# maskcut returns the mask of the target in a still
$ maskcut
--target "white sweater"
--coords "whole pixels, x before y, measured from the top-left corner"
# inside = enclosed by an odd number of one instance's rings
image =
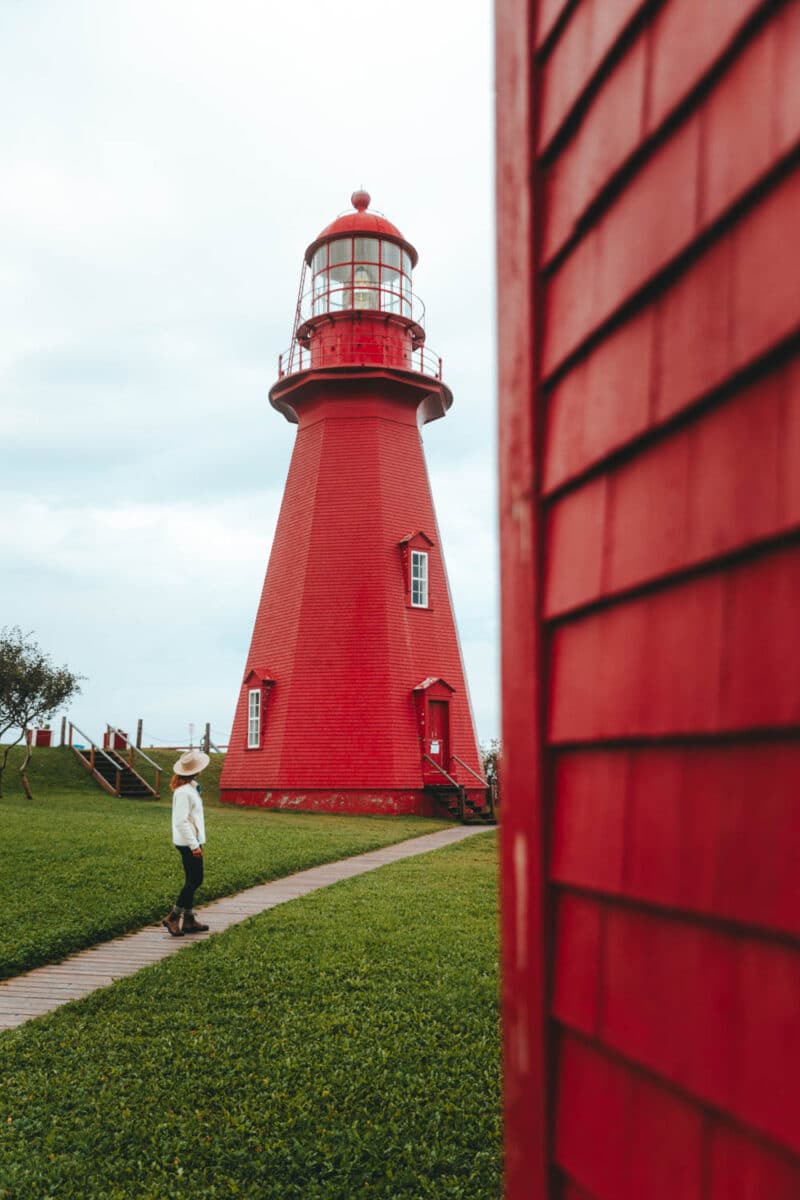
[[[172,835],[174,845],[189,846],[193,851],[205,842],[204,818],[202,800],[194,783],[186,783],[177,788],[173,794],[172,821]]]

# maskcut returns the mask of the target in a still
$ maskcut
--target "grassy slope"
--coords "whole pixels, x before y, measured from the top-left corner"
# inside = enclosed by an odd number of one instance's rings
[[[100,791],[66,749],[37,749],[29,773],[36,799],[31,802],[24,798],[16,773],[8,770],[0,810],[3,847],[0,863],[0,979],[158,920],[175,898],[182,879],[180,861],[171,844],[170,801],[119,800]],[[302,869],[442,828],[446,824],[418,818],[349,817],[230,808],[217,802],[220,762],[215,758],[203,778],[207,828],[206,881],[197,897],[200,902]]]
[[[397,864],[270,911],[116,985],[0,1038],[0,1200],[46,1197],[130,1200],[241,1196],[277,1200],[349,1200],[359,1196],[396,1200],[493,1200],[500,1196],[500,1169],[495,836],[489,833],[446,850]]]

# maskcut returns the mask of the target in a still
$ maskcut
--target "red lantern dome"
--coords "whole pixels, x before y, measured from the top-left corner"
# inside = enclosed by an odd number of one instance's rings
[[[367,211],[371,200],[370,194],[363,190],[358,190],[351,195],[353,211],[344,213],[326,227],[306,250],[306,264],[311,265],[313,255],[322,244],[342,236],[351,235],[384,239],[399,246],[407,252],[410,258],[410,266],[415,267],[418,260],[417,252],[396,227],[381,214]]]

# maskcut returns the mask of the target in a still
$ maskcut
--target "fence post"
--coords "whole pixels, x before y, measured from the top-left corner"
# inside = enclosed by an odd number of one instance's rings
[[[61,722],[60,739],[60,745],[62,748],[65,744],[66,736],[66,716],[62,716]]]
[[[205,726],[203,741],[203,749],[206,754],[210,754],[210,744],[211,740],[210,735],[210,724],[208,721]]]
[[[142,732],[143,722],[141,718],[137,720],[136,743],[136,747],[141,750],[142,740]]]

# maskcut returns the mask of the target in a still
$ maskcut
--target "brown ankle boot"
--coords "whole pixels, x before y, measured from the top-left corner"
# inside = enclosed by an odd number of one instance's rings
[[[162,926],[173,936],[183,936],[183,930],[181,927],[181,914],[173,909],[162,921]]]
[[[184,916],[183,933],[187,934],[194,933],[198,933],[208,931],[209,927],[208,925],[200,923],[193,912],[187,912]]]

